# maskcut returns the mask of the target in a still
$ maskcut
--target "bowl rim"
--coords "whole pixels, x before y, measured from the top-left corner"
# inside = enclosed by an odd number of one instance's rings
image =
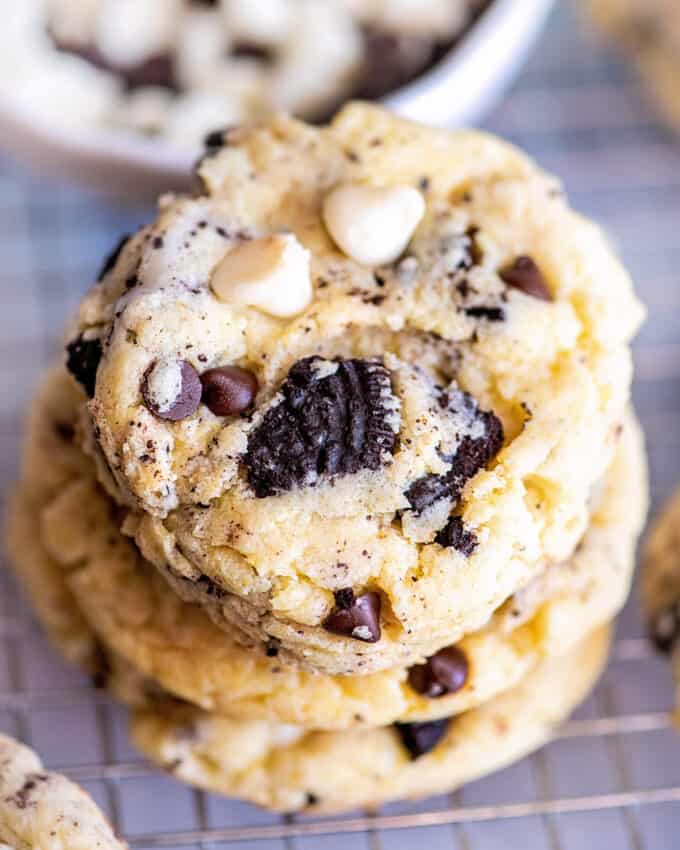
[[[133,168],[189,174],[202,153],[157,137],[151,139],[144,136],[103,127],[80,125],[76,127],[50,123],[6,94],[0,93],[0,120],[17,122],[26,133],[40,137],[54,149],[60,148],[72,155],[90,158],[104,158],[109,161],[124,163]],[[468,64],[473,56],[482,48],[490,33],[503,26],[509,15],[515,13],[517,0],[491,0],[458,41],[430,68],[410,82],[374,102],[402,111],[430,88],[439,84]]]

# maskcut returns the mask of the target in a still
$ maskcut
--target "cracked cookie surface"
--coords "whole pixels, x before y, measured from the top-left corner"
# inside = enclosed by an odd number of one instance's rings
[[[401,121],[376,108],[354,104],[321,130],[282,118],[265,127],[231,131],[198,169],[205,193],[193,198],[164,199],[157,222],[129,239],[111,268],[83,302],[70,340],[87,340],[83,372],[87,378],[97,339],[102,350],[89,412],[92,429],[89,445],[115,498],[142,512],[135,536],[142,551],[185,599],[204,605],[216,623],[249,645],[275,643],[305,667],[329,673],[364,674],[417,662],[484,625],[494,610],[546,567],[568,558],[587,527],[589,492],[609,464],[629,393],[631,367],[628,343],[642,316],[628,279],[598,229],[569,210],[556,184],[513,148],[480,133],[435,131]],[[238,368],[252,375],[253,403],[235,415],[218,415],[202,400],[184,418],[171,422],[145,403],[143,385],[151,365],[188,363],[198,377],[215,368]],[[334,610],[337,591],[380,595],[380,640],[361,630],[345,636],[324,628]],[[405,251],[381,266],[366,266],[340,250],[338,242],[365,253],[371,231],[384,257],[405,240],[388,230],[408,223]],[[292,378],[313,357],[321,369],[294,417],[284,416]],[[348,363],[374,363],[380,387],[348,390],[351,376],[323,375]],[[169,410],[183,390],[179,367],[168,366],[155,383]],[[336,186],[348,187],[332,214],[333,239],[324,224],[324,201]],[[359,196],[366,207],[356,212],[364,230],[344,240],[354,221],[341,204]],[[343,385],[333,404],[321,385]]]

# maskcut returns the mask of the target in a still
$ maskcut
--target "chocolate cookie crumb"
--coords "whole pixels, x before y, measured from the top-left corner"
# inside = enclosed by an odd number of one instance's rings
[[[445,548],[452,548],[467,557],[473,554],[478,545],[478,538],[474,533],[466,529],[460,516],[452,516],[445,527],[438,532],[434,541]]]
[[[67,356],[66,367],[71,374],[83,387],[90,398],[94,397],[97,372],[103,352],[100,338],[86,339],[81,335],[66,346]]]
[[[455,455],[444,458],[450,465],[449,471],[442,475],[426,475],[414,482],[405,493],[412,510],[419,515],[442,498],[450,498],[455,503],[459,498],[465,484],[490,462],[502,448],[504,437],[502,423],[492,412],[482,410],[468,393],[456,391],[443,394],[439,402],[452,413],[477,422],[482,426],[483,435],[476,438],[467,435],[460,441]]]

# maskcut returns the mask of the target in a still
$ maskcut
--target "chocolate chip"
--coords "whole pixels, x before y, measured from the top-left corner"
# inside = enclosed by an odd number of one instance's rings
[[[245,460],[250,484],[258,499],[279,494],[297,487],[314,486],[323,477],[352,474],[364,469],[377,470],[387,462],[387,455],[395,451],[397,435],[393,424],[396,400],[392,394],[390,372],[380,362],[354,359],[331,361],[313,357],[296,362],[281,388],[282,401],[267,411],[260,425],[250,436]]]
[[[530,256],[518,256],[514,261],[499,272],[501,279],[509,286],[519,290],[528,295],[546,301],[552,301],[553,298],[543,274]]]
[[[650,637],[657,649],[665,654],[669,654],[674,648],[680,636],[680,602],[676,602],[659,609],[654,615],[649,624],[649,631]]]
[[[505,313],[503,309],[498,307],[484,306],[474,306],[465,309],[465,312],[468,317],[484,319],[490,322],[500,322],[505,320]]]
[[[446,718],[439,720],[421,723],[395,723],[395,728],[399,735],[403,744],[408,751],[412,759],[416,759],[428,753],[435,748],[445,735],[449,727],[450,719]]]
[[[160,419],[171,421],[177,421],[187,418],[195,412],[201,402],[202,386],[198,374],[192,365],[187,361],[178,361],[174,363],[160,362],[156,361],[147,369],[142,382],[141,390],[144,401],[148,409]],[[156,387],[154,379],[160,380],[159,369],[179,370],[179,387],[174,398],[167,397],[165,387]]]
[[[280,640],[274,638],[270,638],[265,645],[265,653],[267,657],[273,658],[278,656],[280,649]]]
[[[449,520],[446,526],[437,533],[435,540],[440,546],[447,548],[452,548],[467,557],[473,554],[478,545],[478,539],[475,533],[466,529],[460,516],[452,516]]]
[[[259,388],[256,376],[250,371],[234,366],[227,366],[207,370],[200,377],[202,388],[202,402],[217,416],[232,416],[242,413],[252,405]]]
[[[481,426],[482,436],[474,438],[466,436],[461,440],[454,455],[443,458],[451,467],[446,474],[424,476],[413,483],[405,494],[413,511],[420,514],[441,499],[449,498],[456,502],[459,498],[465,484],[490,462],[502,447],[504,436],[502,422],[491,412],[480,409],[472,397],[467,393],[456,390],[442,395],[439,400],[442,407],[470,423],[476,423]]]
[[[101,340],[97,338],[87,339],[80,335],[66,346],[67,356],[66,366],[71,375],[82,385],[90,399],[94,396],[97,372],[103,354]]]
[[[126,234],[119,240],[115,247],[105,260],[99,272],[97,279],[99,283],[115,266],[122,251],[130,239],[130,235]]]
[[[466,684],[469,673],[469,666],[467,658],[463,652],[457,646],[451,646],[441,650],[431,657],[423,664],[413,666],[408,673],[408,680],[411,687],[418,693],[431,698],[438,698],[448,694],[456,693]]]
[[[305,799],[306,797],[306,806],[310,807],[318,805],[321,799],[315,793],[311,792],[306,792]]]
[[[345,588],[335,593],[336,608],[324,622],[324,628],[329,632],[370,643],[374,643],[380,640],[381,634],[380,620],[381,600],[380,595],[375,592],[370,592],[356,598],[351,588]]]

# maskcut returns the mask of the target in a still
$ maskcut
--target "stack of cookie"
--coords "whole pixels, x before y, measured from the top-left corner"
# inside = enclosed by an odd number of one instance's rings
[[[69,335],[66,359],[48,374],[29,421],[23,476],[13,503],[10,533],[16,567],[44,624],[65,655],[96,673],[118,697],[133,706],[132,733],[142,752],[186,781],[283,811],[336,810],[444,791],[511,762],[543,742],[593,685],[606,657],[609,623],[628,595],[636,541],[646,509],[646,473],[640,433],[628,406],[631,376],[629,344],[642,316],[630,282],[599,230],[570,210],[557,183],[515,149],[483,133],[438,131],[403,122],[376,107],[349,105],[328,127],[316,128],[282,117],[263,127],[227,131],[197,167],[201,190],[195,197],[164,197],[156,221],[119,245],[81,306]]]

